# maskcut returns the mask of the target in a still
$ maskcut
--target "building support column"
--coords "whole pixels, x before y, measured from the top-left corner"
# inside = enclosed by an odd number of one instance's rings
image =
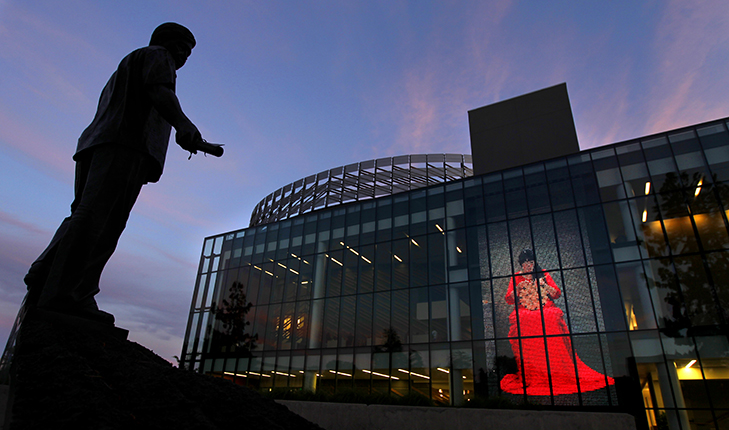
[[[657,364],[658,372],[658,376],[663,402],[665,408],[668,421],[669,430],[690,430],[690,425],[685,403],[674,362],[669,360],[665,364],[665,366],[660,363]]]

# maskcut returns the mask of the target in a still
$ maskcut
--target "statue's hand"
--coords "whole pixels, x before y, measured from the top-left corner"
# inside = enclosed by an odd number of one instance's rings
[[[197,147],[196,142],[202,141],[202,137],[200,133],[194,125],[190,124],[185,127],[180,127],[176,132],[176,142],[185,150],[191,152],[191,154],[197,154]]]

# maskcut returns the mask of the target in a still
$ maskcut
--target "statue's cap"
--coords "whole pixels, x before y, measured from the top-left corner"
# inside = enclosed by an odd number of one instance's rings
[[[152,34],[149,45],[163,45],[169,41],[178,40],[183,40],[191,43],[194,48],[196,41],[191,31],[185,27],[179,24],[171,22],[167,22],[160,25],[156,28]]]

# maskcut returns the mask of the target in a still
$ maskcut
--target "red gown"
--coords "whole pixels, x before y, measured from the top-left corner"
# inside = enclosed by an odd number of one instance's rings
[[[568,329],[561,309],[554,305],[553,300],[561,296],[561,291],[549,274],[544,272],[544,281],[555,290],[549,294],[545,294],[540,312],[538,307],[532,311],[520,303],[509,316],[510,326],[509,337],[516,360],[518,371],[514,374],[507,374],[500,382],[501,389],[511,394],[523,394],[525,386],[527,394],[536,396],[569,394],[596,390],[614,384],[614,378],[603,375],[587,366],[573,351]],[[510,282],[505,299],[508,304],[515,304],[515,286],[527,279],[518,274]],[[549,366],[545,352],[545,335],[564,335],[557,337],[548,337],[546,342]],[[550,394],[550,375],[552,382],[552,391]],[[576,372],[579,376],[579,388],[576,376]],[[542,324],[542,314],[544,318],[544,331]],[[521,337],[521,355],[520,350],[519,337]],[[525,381],[522,380],[522,368]],[[524,338],[528,336],[540,337]]]

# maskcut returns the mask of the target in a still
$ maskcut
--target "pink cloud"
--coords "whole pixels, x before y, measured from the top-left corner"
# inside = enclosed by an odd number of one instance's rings
[[[49,138],[38,131],[36,127],[26,123],[22,120],[10,115],[6,106],[0,105],[0,139],[11,147],[32,159],[37,161],[43,166],[44,170],[50,168],[56,178],[67,179],[74,169],[74,164],[67,148],[62,148],[53,142]]]
[[[668,2],[658,28],[653,44],[657,53],[656,82],[650,96],[652,106],[656,108],[647,122],[646,132],[654,132],[729,115],[729,100],[725,90],[729,85],[726,70],[729,65],[726,54],[729,43],[729,9],[724,1],[702,1],[690,2],[675,0]]]

